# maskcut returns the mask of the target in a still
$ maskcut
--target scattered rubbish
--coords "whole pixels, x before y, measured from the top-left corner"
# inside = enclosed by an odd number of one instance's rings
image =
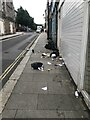
[[[55,50],[57,49],[55,46],[54,42],[50,39],[49,39],[47,44],[45,46],[46,49]]]
[[[41,70],[40,66],[39,68],[38,66],[38,70]]]
[[[55,64],[55,66],[59,66],[62,67],[64,65],[62,64]]]
[[[47,53],[47,57],[50,57],[50,53]]]
[[[51,57],[55,58],[59,56],[59,52],[58,49],[54,50],[50,55],[50,57]]]
[[[50,53],[42,53],[42,57],[50,57]]]
[[[79,95],[78,91],[75,91],[75,97],[78,98],[79,96]]]
[[[66,64],[64,63],[63,61],[62,65]]]
[[[54,61],[54,58],[52,58],[52,61]]]
[[[59,58],[59,60],[63,60],[63,58]]]
[[[56,58],[56,54],[53,53],[51,56],[51,58]]]
[[[29,51],[31,49],[27,48],[26,50]]]
[[[47,62],[48,65],[51,65],[53,63]]]
[[[48,69],[49,72],[51,69]]]
[[[35,62],[31,64],[31,67],[34,69],[40,70],[38,69],[42,70],[43,66],[43,63],[39,62]]]
[[[42,90],[46,91],[47,89],[47,87],[43,87]]]
[[[46,53],[42,53],[42,55],[44,58],[47,54]]]
[[[38,67],[38,70],[43,71],[44,71],[43,65],[42,67]]]
[[[32,53],[34,53],[34,49],[32,49]]]
[[[63,112],[58,111],[57,113],[59,117],[64,118],[65,118],[65,113]]]

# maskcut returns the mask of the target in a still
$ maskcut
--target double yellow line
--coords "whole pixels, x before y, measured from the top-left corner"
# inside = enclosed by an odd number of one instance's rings
[[[25,57],[23,56],[27,53],[27,49],[30,48],[35,41],[37,37],[37,35],[32,42],[25,48],[26,49],[22,51],[12,64],[10,64],[10,66],[4,71],[0,77],[0,81],[4,79],[9,73],[12,69],[19,61],[22,57]]]

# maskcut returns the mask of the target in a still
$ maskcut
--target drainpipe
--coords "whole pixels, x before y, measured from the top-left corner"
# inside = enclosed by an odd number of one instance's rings
[[[58,12],[57,8],[59,3],[57,1],[56,8],[56,48],[57,46],[57,38],[58,26]]]
[[[47,2],[48,16],[48,27],[47,36],[48,41],[49,39],[49,0]]]

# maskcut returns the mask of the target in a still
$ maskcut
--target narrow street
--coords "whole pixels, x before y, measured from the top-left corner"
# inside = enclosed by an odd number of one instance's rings
[[[90,0],[35,0],[37,1],[31,0],[24,1],[20,0],[0,0],[0,120],[62,120],[90,120]]]
[[[2,72],[6,71],[5,70],[15,59],[25,48],[26,47],[27,47],[29,43],[30,45],[30,43],[34,38],[36,35],[35,33],[24,33],[23,35],[15,37],[16,38],[11,38],[3,40],[2,41]]]
[[[18,119],[25,120],[34,118],[35,120],[38,118],[44,118],[44,120],[49,119],[56,120],[56,118],[64,120],[70,119],[72,118],[76,120],[80,119],[81,120],[89,120],[90,116],[87,108],[81,96],[77,98],[74,93],[76,89],[75,85],[64,64],[61,66],[55,65],[58,64],[63,64],[61,63],[63,62],[58,59],[54,59],[53,62],[50,57],[41,57],[43,52],[44,53],[48,53],[52,52],[48,50],[43,47],[47,42],[45,33],[42,33],[35,42],[35,43],[17,68],[10,78],[8,83],[4,86],[3,96],[7,93],[7,99],[10,94],[11,94],[6,104],[4,102],[5,102],[5,98],[3,97],[3,104],[5,104],[5,106],[2,114],[3,120],[6,118],[9,120],[10,118],[18,120]],[[42,62],[44,66],[44,70],[35,70],[31,68],[31,63],[35,62],[36,61]],[[31,53],[32,48],[34,49],[35,53]],[[48,64],[48,62],[50,63],[52,64]],[[24,68],[22,67],[25,66]]]

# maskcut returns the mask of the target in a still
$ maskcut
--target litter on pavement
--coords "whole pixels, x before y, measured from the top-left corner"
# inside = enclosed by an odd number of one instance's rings
[[[56,58],[56,54],[52,53],[54,54],[51,54],[51,58]]]
[[[43,70],[43,63],[39,62],[35,62],[31,64],[31,66],[33,69],[42,70]]]
[[[59,66],[62,67],[64,65],[62,64],[55,64],[55,66]]]
[[[45,58],[46,57],[50,57],[50,53],[42,53],[42,57],[41,55],[42,59],[44,57]]]
[[[58,50],[54,50],[50,55],[50,57],[57,58],[59,55],[59,51]]]
[[[53,64],[51,62],[47,62],[48,66],[49,65]]]
[[[59,60],[63,60],[63,58],[59,58]]]
[[[42,67],[38,67],[38,70],[43,71],[44,71],[43,65]]]
[[[31,49],[27,48],[26,50],[29,51]]]
[[[44,58],[47,54],[46,53],[42,53],[42,55]]]
[[[32,49],[32,53],[34,53],[34,49]]]
[[[43,87],[42,90],[46,91],[47,89],[47,87]]]
[[[66,64],[64,63],[63,61],[62,65]]]
[[[49,72],[51,69],[48,69]]]
[[[79,96],[79,95],[78,91],[75,91],[75,97],[78,98]]]

